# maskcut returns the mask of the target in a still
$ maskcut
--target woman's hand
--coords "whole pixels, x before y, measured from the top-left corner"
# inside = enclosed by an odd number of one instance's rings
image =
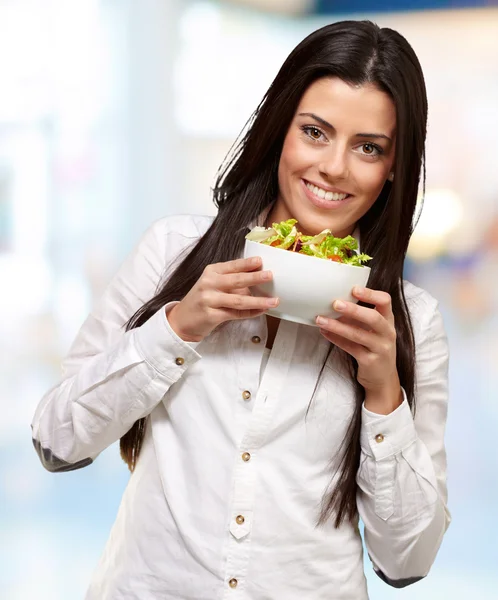
[[[253,318],[261,315],[269,309],[278,305],[278,298],[253,297],[249,287],[269,281],[273,278],[271,271],[261,271],[262,260],[259,256],[245,259],[240,259],[209,265],[204,270],[203,274],[183,299],[168,312],[168,320],[175,333],[185,341],[196,342],[200,341],[219,325],[224,322],[229,320]]]
[[[396,364],[396,333],[390,295],[385,292],[354,287],[353,295],[360,300],[376,307],[371,309],[354,303],[337,301],[333,303],[333,309],[345,316],[338,319],[330,319],[319,316],[317,322],[324,337],[354,357],[358,363],[357,379],[366,391],[365,407],[373,412],[387,414],[399,406],[403,399]]]

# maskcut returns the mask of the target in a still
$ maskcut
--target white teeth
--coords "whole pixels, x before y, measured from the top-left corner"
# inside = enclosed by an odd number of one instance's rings
[[[345,194],[333,193],[333,197],[332,200],[340,201],[346,199],[348,196],[348,194]]]
[[[327,191],[314,185],[310,183],[306,182],[306,185],[310,191],[311,191],[318,197],[324,199],[328,201],[341,201],[345,199],[348,195],[343,193],[336,193],[329,191]]]

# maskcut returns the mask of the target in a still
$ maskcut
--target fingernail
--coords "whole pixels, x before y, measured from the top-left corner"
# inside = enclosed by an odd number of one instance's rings
[[[345,303],[339,300],[338,300],[334,302],[333,307],[335,310],[339,311],[345,309],[346,307]]]
[[[277,306],[278,302],[279,302],[278,298],[270,298],[268,301],[268,305],[271,306]]]
[[[326,319],[324,317],[318,316],[316,319],[316,323],[319,325],[325,325],[326,323]]]
[[[365,292],[365,288],[360,287],[356,286],[354,286],[353,291],[353,293],[360,295],[364,294]]]
[[[260,260],[260,257],[252,257],[250,261],[250,264],[255,265],[259,264]]]
[[[267,280],[271,279],[272,274],[271,271],[264,271],[262,274],[262,278],[265,280]]]

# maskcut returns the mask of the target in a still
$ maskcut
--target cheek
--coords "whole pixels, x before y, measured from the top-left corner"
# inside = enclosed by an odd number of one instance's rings
[[[363,193],[374,196],[376,198],[384,186],[387,175],[383,166],[365,165],[365,168],[360,168],[356,174],[356,180]]]
[[[280,170],[282,176],[292,175],[306,167],[308,159],[305,147],[296,136],[288,136],[285,141],[282,151],[279,170]]]

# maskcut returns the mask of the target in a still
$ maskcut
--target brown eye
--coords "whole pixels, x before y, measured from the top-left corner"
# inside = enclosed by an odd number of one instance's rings
[[[314,142],[323,142],[327,141],[327,140],[323,132],[317,127],[310,125],[305,125],[301,127],[301,128],[305,135],[309,138]]]
[[[377,157],[383,154],[384,153],[383,149],[375,144],[371,143],[364,143],[358,148],[361,148],[361,154],[365,156],[368,156]]]

